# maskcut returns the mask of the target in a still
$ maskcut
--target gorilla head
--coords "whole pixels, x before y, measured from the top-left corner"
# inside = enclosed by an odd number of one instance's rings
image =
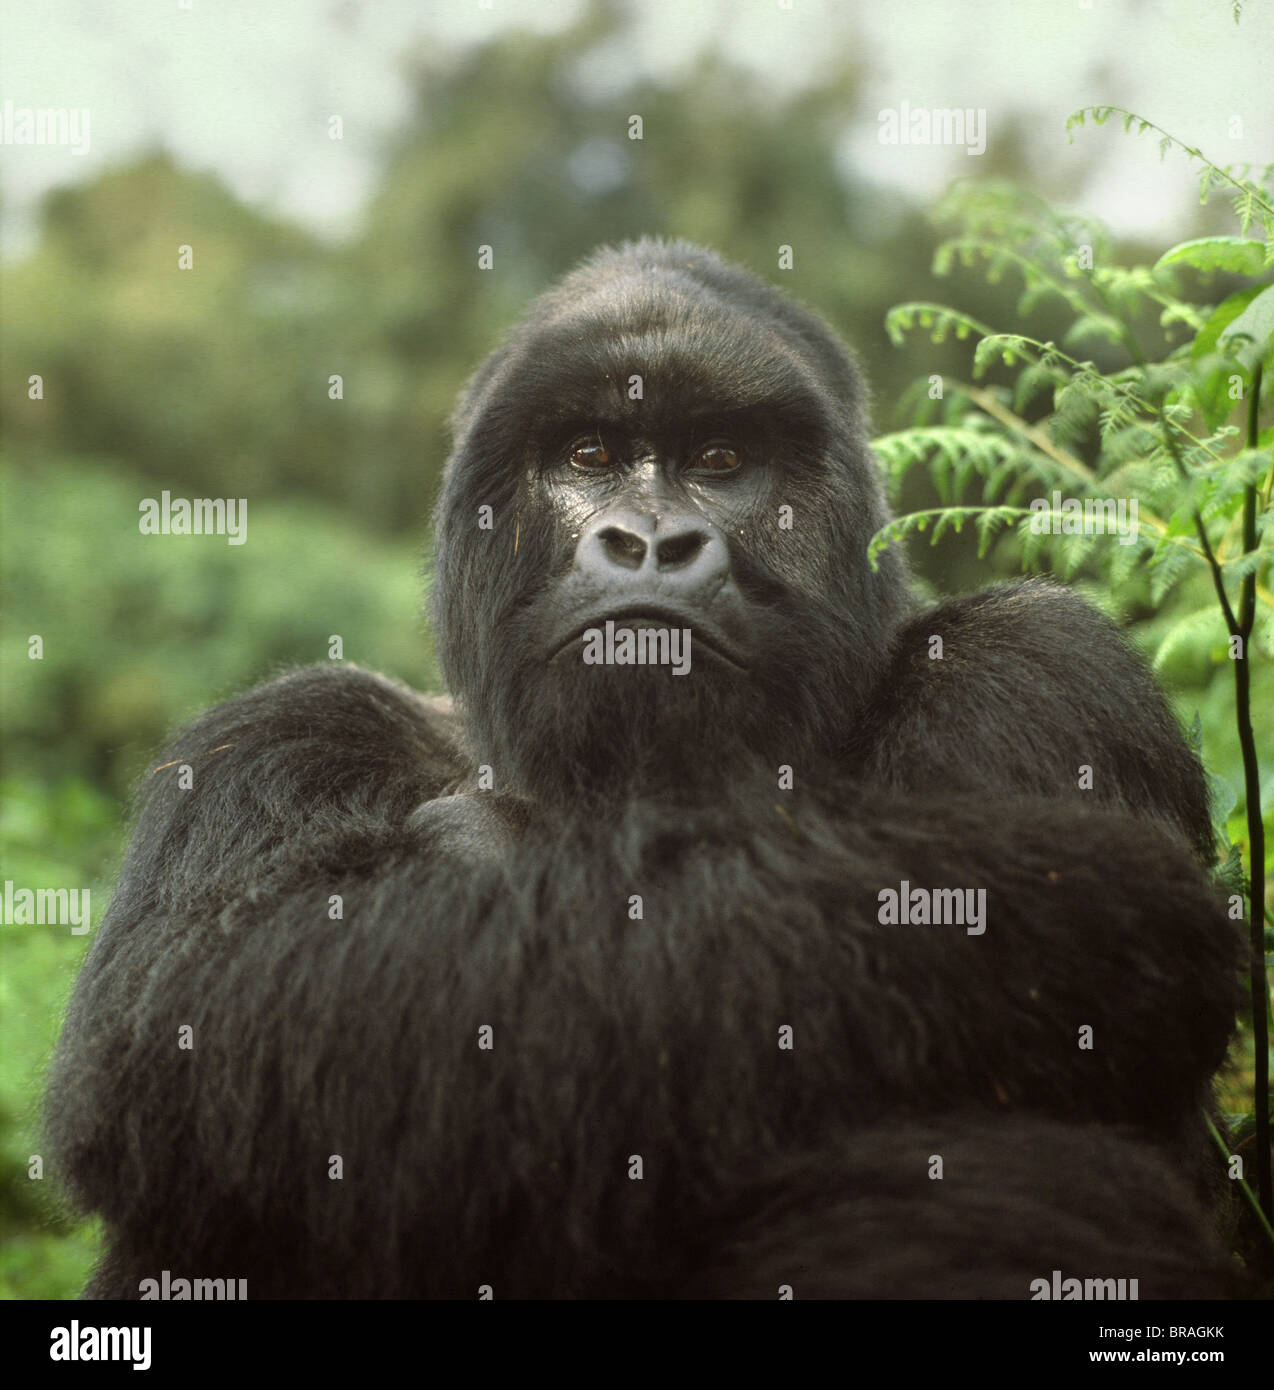
[[[866,542],[887,516],[868,443],[864,386],[850,355],[821,321],[754,277],[689,244],[644,241],[599,253],[540,299],[507,341],[474,376],[457,410],[455,443],[438,508],[433,614],[444,671],[462,707],[477,762],[493,765],[498,781],[538,801],[703,788],[729,756],[732,786],[758,769],[834,753],[881,666],[885,645],[907,602],[903,572],[891,554],[874,574],[865,560]],[[680,664],[593,664],[608,624],[631,660],[681,654]],[[656,634],[688,633],[689,650],[644,644]]]

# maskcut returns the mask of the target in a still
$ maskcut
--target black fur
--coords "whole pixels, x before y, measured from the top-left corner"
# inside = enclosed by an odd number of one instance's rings
[[[49,1137],[77,1201],[106,1218],[111,1244],[90,1292],[132,1298],[147,1276],[247,1278],[250,1296],[594,1296],[724,1296],[1027,1297],[1036,1277],[1138,1278],[1141,1297],[1225,1294],[1231,1275],[1209,1227],[1201,1117],[1234,1020],[1236,941],[1196,861],[1211,854],[1202,776],[1152,681],[1112,625],[1060,588],[1020,583],[918,614],[894,558],[872,575],[864,545],[885,514],[869,451],[861,379],[825,326],[768,287],[693,247],[645,243],[601,254],[544,298],[466,391],[440,509],[432,607],[457,710],[351,666],[312,667],[281,678],[203,715],[156,760],[117,893],[77,986],[49,1087]],[[698,526],[729,567],[686,598],[694,619],[738,642],[743,669],[705,654],[684,679],[659,668],[589,667],[548,653],[588,604],[633,591],[581,581],[577,536],[611,513]],[[900,885],[985,888],[987,930],[879,923],[878,893]],[[749,451],[737,478],[700,478],[684,468],[703,434],[728,427]],[[579,429],[604,435],[617,460],[614,475],[576,477],[559,459]],[[621,389],[634,371],[644,378],[640,403]],[[1077,791],[1079,764],[1094,767],[1093,791]],[[792,532],[773,524],[783,503],[798,517]]]

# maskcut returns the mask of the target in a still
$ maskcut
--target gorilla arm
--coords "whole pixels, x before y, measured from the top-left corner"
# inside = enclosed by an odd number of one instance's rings
[[[349,666],[315,666],[291,673],[204,714],[177,737],[140,786],[140,812],[117,890],[77,984],[52,1072],[45,1121],[77,1201],[104,1214],[117,1242],[100,1292],[136,1297],[136,1278],[203,1254],[200,1274],[215,1276],[214,1251],[265,1249],[297,1237],[308,1194],[322,1191],[311,1121],[322,1096],[355,1121],[358,1107],[338,1097],[382,1063],[361,1053],[359,1004],[372,1007],[394,965],[381,954],[397,948],[391,922],[412,922],[415,915],[391,896],[428,888],[402,821],[413,806],[444,791],[459,772],[449,712],[404,687]],[[236,1224],[246,1212],[259,1225],[251,1241]],[[330,1133],[334,1153],[349,1134],[340,1126]],[[190,1027],[189,1051],[179,1047],[179,1028]]]
[[[1035,1108],[1055,1117],[1127,1122],[1168,1138],[1193,1117],[1233,1022],[1233,963],[1223,914],[1169,839],[1124,818],[1038,803],[964,811],[915,797],[833,807],[625,808],[616,824],[543,827],[497,859],[432,855],[406,822],[417,805],[453,789],[459,765],[439,715],[409,692],[353,668],[314,668],[252,691],[192,724],[152,773],[119,888],[78,984],[55,1065],[47,1113],[55,1154],[82,1204],[105,1215],[113,1244],[93,1291],[135,1297],[139,1279],[160,1273],[248,1278],[250,1296],[468,1296],[487,1281],[503,1296],[674,1291],[715,1202],[793,1154],[827,1153],[900,1105],[934,1116],[949,1110]],[[950,926],[881,927],[877,895],[902,883],[987,888],[986,935]],[[642,1153],[649,1180],[629,1182],[626,1163]],[[798,1040],[790,1053],[775,1046],[784,1023]],[[1076,1045],[1083,1025],[1095,1030],[1092,1050]],[[182,763],[194,770],[190,790],[177,786]]]
[[[1205,866],[1213,862],[1213,841],[1205,779],[1155,681],[1116,625],[1069,590],[1039,580],[1013,582],[944,603],[905,624],[894,641],[891,659],[853,739],[852,760],[869,783],[887,788],[978,798],[1013,793],[1118,807],[1183,835]],[[1084,767],[1091,768],[1090,791],[1080,785]]]

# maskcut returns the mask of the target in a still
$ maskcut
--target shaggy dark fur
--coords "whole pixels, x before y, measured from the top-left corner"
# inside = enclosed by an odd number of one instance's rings
[[[1211,853],[1203,780],[1151,679],[1110,624],[1060,588],[1015,584],[917,615],[896,560],[870,573],[864,544],[885,514],[869,453],[860,376],[826,327],[774,291],[695,247],[643,243],[598,256],[545,297],[466,391],[440,508],[433,600],[440,650],[459,711],[351,666],[299,670],[209,712],[182,733],[145,780],[136,831],[117,893],[77,986],[50,1083],[49,1137],[77,1200],[106,1218],[111,1245],[89,1292],[131,1298],[147,1276],[247,1278],[250,1296],[600,1296],[733,1296],[1028,1297],[1033,1278],[1138,1278],[1141,1298],[1225,1294],[1230,1276],[1206,1218],[1202,1114],[1234,1020],[1236,941],[1195,860]],[[661,668],[585,667],[560,636],[635,601],[661,617],[670,609],[712,637],[685,678]],[[901,884],[986,890],[986,930],[879,923],[878,896]],[[598,576],[582,549],[607,521],[651,542],[692,526],[692,564]],[[704,439],[736,440],[743,464],[726,476],[695,471]],[[614,464],[602,473],[567,461],[579,436],[601,436]],[[1094,790],[1077,791],[1080,764],[1094,767]]]

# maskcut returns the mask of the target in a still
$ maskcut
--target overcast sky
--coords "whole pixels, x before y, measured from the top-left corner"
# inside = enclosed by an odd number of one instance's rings
[[[159,145],[192,167],[214,170],[254,205],[337,237],[354,229],[378,174],[377,153],[409,108],[401,58],[416,47],[457,49],[517,26],[551,30],[568,23],[581,7],[565,0],[437,0],[188,0],[0,0],[0,106],[89,108],[90,151],[0,144],[1,237],[10,256],[29,247],[34,203],[48,187],[88,177]],[[818,77],[830,62],[854,53],[869,72],[868,108],[914,106],[985,108],[992,144],[998,116],[1021,112],[1038,146],[1042,175],[1066,159],[1097,159],[1084,206],[1125,230],[1154,230],[1175,214],[1195,186],[1181,159],[1160,164],[1154,143],[1117,136],[1113,127],[1078,137],[1092,145],[1079,154],[1060,133],[1071,109],[1094,100],[1131,106],[1205,149],[1218,162],[1274,162],[1274,12],[1268,0],[1247,0],[1237,27],[1228,0],[882,0],[870,5],[838,0],[676,0],[642,0],[632,6],[635,34],[588,66],[593,82],[619,90],[635,75],[673,78],[706,49],[714,49],[752,72],[760,90],[784,92]],[[962,150],[885,147],[868,120],[847,136],[845,156],[872,177],[903,183],[927,196],[977,164]],[[325,120],[334,111],[345,118],[345,140],[329,141]]]

